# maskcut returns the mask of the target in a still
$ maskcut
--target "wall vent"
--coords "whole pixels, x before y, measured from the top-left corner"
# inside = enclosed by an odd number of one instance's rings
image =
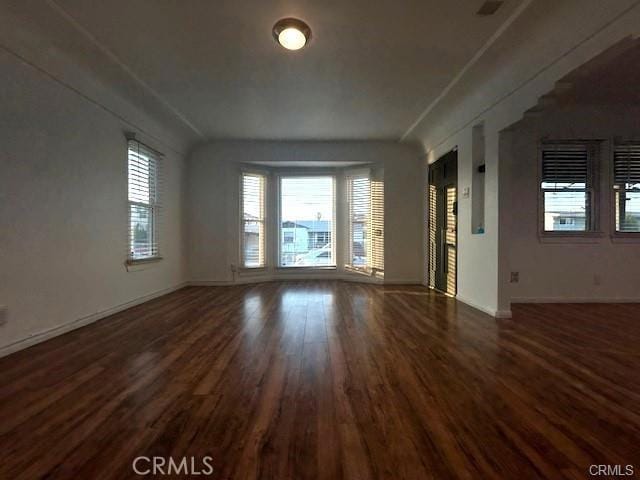
[[[481,16],[489,16],[495,14],[497,10],[501,7],[504,2],[503,0],[486,0],[480,8],[476,13],[476,15]]]

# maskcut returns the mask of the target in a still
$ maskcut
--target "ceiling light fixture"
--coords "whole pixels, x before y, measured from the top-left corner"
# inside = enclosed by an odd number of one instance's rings
[[[273,28],[273,35],[276,41],[283,47],[289,50],[298,50],[304,47],[310,39],[311,35],[311,29],[306,23],[298,19],[292,18],[285,18],[277,21]]]

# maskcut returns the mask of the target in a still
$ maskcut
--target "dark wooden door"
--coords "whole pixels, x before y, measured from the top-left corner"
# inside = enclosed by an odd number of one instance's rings
[[[457,197],[457,151],[453,150],[430,165],[429,170],[428,202],[429,208],[428,220],[429,224],[428,265],[430,287],[451,295],[455,295],[457,290],[457,213],[458,208]]]

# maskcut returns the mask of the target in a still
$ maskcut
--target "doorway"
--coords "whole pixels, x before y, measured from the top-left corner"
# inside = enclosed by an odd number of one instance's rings
[[[457,150],[452,150],[429,166],[428,205],[428,257],[429,287],[454,297],[457,291],[457,220],[458,209],[457,186]]]

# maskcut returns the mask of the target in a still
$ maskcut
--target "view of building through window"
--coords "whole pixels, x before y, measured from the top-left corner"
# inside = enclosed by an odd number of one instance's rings
[[[313,177],[282,177],[280,185],[280,216],[281,220],[280,231],[280,265],[285,267],[302,266],[335,266],[336,262],[333,242],[334,236],[334,200],[335,190],[333,176],[315,176]]]
[[[621,232],[640,232],[640,183],[636,184],[623,184],[616,190],[615,195],[616,225],[616,231]]]
[[[587,225],[587,215],[588,195],[585,191],[585,183],[565,184],[552,183],[545,182],[541,185],[544,191],[544,203],[545,207],[544,218],[544,231],[583,231],[588,230]],[[546,191],[548,189],[553,191]]]

